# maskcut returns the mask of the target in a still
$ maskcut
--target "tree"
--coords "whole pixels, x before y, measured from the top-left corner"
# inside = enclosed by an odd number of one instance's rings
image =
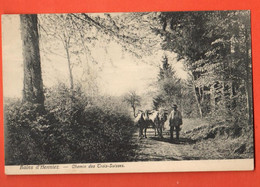
[[[213,112],[220,109],[230,116],[230,111],[236,111],[232,113],[236,113],[240,110],[235,106],[239,97],[240,102],[247,105],[249,117],[252,111],[251,109],[250,92],[250,77],[251,73],[250,66],[251,57],[250,50],[250,29],[249,20],[250,16],[248,11],[214,11],[210,12],[183,12],[163,13],[160,15],[161,23],[161,28],[156,31],[165,38],[162,47],[166,50],[172,51],[178,54],[178,59],[184,59],[192,81],[194,96],[196,99],[199,112],[201,117],[209,113],[209,109]],[[246,104],[242,99],[246,97],[247,99]],[[211,102],[211,107],[209,106]]]
[[[136,107],[141,106],[141,97],[138,95],[137,95],[135,91],[130,91],[129,93],[124,96],[124,101],[132,107],[133,110],[133,114],[135,118],[136,116]]]
[[[162,63],[161,67],[159,67],[159,71],[157,83],[159,92],[157,94],[154,98],[153,101],[154,107],[157,111],[159,107],[169,107],[173,104],[171,103],[176,103],[181,104],[181,85],[180,78],[177,77],[175,71],[169,63],[168,61],[168,57],[167,56],[163,56]]]
[[[162,43],[162,47],[164,50],[168,50],[173,52],[177,54],[177,59],[179,60],[184,59],[186,63],[187,71],[190,72],[192,83],[193,92],[197,102],[197,110],[202,118],[201,96],[199,91],[201,88],[196,88],[196,80],[201,76],[201,72],[196,70],[199,65],[195,63],[200,60],[203,55],[208,48],[209,41],[204,37],[204,31],[203,22],[207,21],[207,16],[202,16],[203,13],[197,12],[172,12],[168,13],[163,13],[159,15],[161,22],[161,29],[157,30],[154,30],[164,37],[164,42]]]
[[[159,81],[169,78],[173,78],[175,72],[173,70],[170,65],[168,61],[168,57],[165,55],[164,57],[163,55],[162,65],[163,66],[158,69],[160,69],[158,77],[158,81]]]
[[[69,14],[52,14],[50,15],[43,15],[40,20],[41,21],[40,28],[40,29],[44,31],[41,36],[44,41],[47,41],[44,44],[54,42],[53,45],[55,46],[49,45],[48,46],[46,50],[48,50],[52,53],[54,51],[60,55],[64,54],[63,53],[59,54],[60,52],[56,50],[58,47],[60,43],[63,48],[65,53],[65,57],[67,61],[67,65],[69,74],[70,89],[73,94],[74,84],[73,68],[72,57],[72,44],[75,40],[75,34],[76,30],[72,26],[72,22],[70,18]]]
[[[66,58],[70,83],[70,88],[73,89],[76,79],[80,75],[74,75],[74,68],[80,67],[81,71],[81,85],[84,81],[86,87],[97,87],[98,77],[97,72],[102,70],[105,62],[112,63],[110,59],[105,59],[103,55],[96,56],[96,51],[102,51],[106,53],[110,43],[113,42],[121,46],[123,51],[128,53],[139,59],[143,58],[145,54],[151,54],[152,50],[150,49],[156,50],[154,45],[158,46],[159,42],[156,42],[154,38],[158,38],[151,32],[148,24],[142,24],[138,18],[149,20],[138,14],[130,13],[118,15],[107,14],[70,14],[40,15],[40,28],[42,36],[41,49],[45,53],[62,56]],[[141,25],[137,28],[136,24]],[[59,50],[63,47],[63,51]]]
[[[33,14],[29,15],[20,15],[21,27],[21,33],[23,53],[24,75],[23,101],[39,105],[39,107],[43,109],[44,107],[43,80],[42,82],[41,65],[39,47],[39,41],[38,28],[37,15]]]

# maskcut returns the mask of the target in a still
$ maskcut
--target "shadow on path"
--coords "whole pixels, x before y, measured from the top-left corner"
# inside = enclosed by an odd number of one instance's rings
[[[170,140],[170,138],[166,138],[154,137],[150,137],[150,139],[157,141],[166,142],[172,144],[195,144],[196,142],[196,141],[189,138],[179,138],[179,140],[173,139],[174,140]]]

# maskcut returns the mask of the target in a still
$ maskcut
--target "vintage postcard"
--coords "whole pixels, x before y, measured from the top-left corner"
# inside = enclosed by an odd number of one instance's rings
[[[24,174],[104,173],[212,171],[254,170],[254,139],[252,85],[252,67],[250,10],[233,11],[156,12],[51,14],[2,15],[3,76],[4,112],[5,173],[9,175]]]

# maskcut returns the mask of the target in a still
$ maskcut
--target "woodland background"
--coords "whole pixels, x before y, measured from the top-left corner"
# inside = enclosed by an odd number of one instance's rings
[[[155,109],[164,108],[170,109],[172,103],[177,103],[185,118],[199,120],[198,125],[189,131],[185,132],[188,137],[203,141],[226,138],[219,147],[225,147],[227,152],[229,146],[234,146],[228,157],[233,158],[253,158],[252,92],[250,16],[250,11],[217,11],[213,12],[169,12],[147,13],[100,14],[21,15],[21,36],[23,43],[23,57],[24,69],[23,92],[22,98],[5,98],[5,135],[6,165],[52,163],[129,161],[133,158],[135,147],[131,140],[136,129],[132,124],[137,108],[151,108]],[[133,90],[121,96],[104,95],[99,89],[97,81],[98,72],[109,60],[102,61],[95,59],[92,49],[102,41],[101,47],[106,51],[106,47],[113,42],[119,44],[124,52],[131,55],[142,63],[154,64],[144,59],[159,50],[165,51],[160,57],[156,82],[151,82],[153,89],[146,93],[139,94]],[[41,69],[42,63],[52,54],[57,55],[65,55],[64,65],[68,70],[68,82],[60,82],[50,87],[45,87]],[[174,64],[171,64],[171,53],[175,60],[181,62],[187,75],[186,79],[178,76]],[[205,121],[209,122],[206,126],[201,125]]]

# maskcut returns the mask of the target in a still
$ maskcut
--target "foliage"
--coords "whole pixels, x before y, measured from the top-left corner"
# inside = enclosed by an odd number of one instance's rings
[[[161,107],[166,108],[171,108],[172,104],[175,103],[181,105],[182,93],[181,95],[182,90],[181,79],[176,76],[176,73],[170,64],[169,64],[167,56],[164,56],[162,61],[162,65],[163,66],[159,67],[159,71],[157,83],[159,90],[158,94],[154,97],[153,104],[155,109],[157,110]]]
[[[85,96],[78,88],[72,96],[69,88],[65,87],[64,85],[46,91],[46,114],[40,114],[36,112],[35,106],[29,103],[23,103],[19,101],[11,102],[5,106],[6,121],[5,125],[6,133],[6,165],[61,163],[69,163],[108,162],[126,161],[131,152],[130,141],[135,130],[133,124],[131,117],[123,110],[119,110],[116,107],[112,108],[104,106],[97,106],[93,100]]]
[[[240,110],[238,106],[239,101],[243,105],[247,107],[247,112],[251,121],[252,107],[251,69],[250,29],[249,20],[250,16],[248,11],[211,11],[207,12],[164,12],[159,15],[161,22],[161,28],[153,30],[165,39],[162,45],[163,49],[178,53],[178,59],[184,59],[186,67],[190,71],[191,81],[191,87],[194,93],[194,97],[197,104],[197,109],[202,117],[212,114],[214,118],[219,111],[222,111],[219,114],[227,120],[230,118],[232,113],[238,116]],[[231,122],[236,123],[235,120]]]
[[[120,47],[124,56],[124,51],[134,59],[145,61],[149,64],[149,60],[145,59],[150,57],[154,52],[159,50],[160,46],[160,37],[156,35],[151,31],[150,27],[152,20],[151,14],[147,13],[133,13],[111,14],[107,13],[101,14],[88,14],[84,13],[80,14],[48,14],[39,16],[39,25],[41,49],[43,61],[50,61],[54,58],[53,63],[57,63],[57,59],[66,64],[68,68],[68,77],[72,91],[76,80],[81,82],[89,93],[95,94],[98,88],[98,72],[102,71],[106,63],[111,63],[113,66],[113,55],[108,54],[109,50],[114,46]]]
[[[9,103],[5,105],[4,109],[5,111],[5,156],[7,165],[12,164],[30,164],[49,163],[48,161],[47,152],[43,149],[46,145],[45,138],[45,130],[49,128],[51,116],[40,114],[37,111],[38,105],[27,102],[28,103],[23,103],[19,100],[17,101],[9,101]]]
[[[254,140],[253,135],[253,131],[252,127],[245,124],[238,124],[231,126],[226,124],[226,121],[216,123],[211,121],[211,125],[204,119],[192,119],[186,120],[185,118],[184,123],[186,125],[181,133],[181,137],[189,139],[194,142],[191,149],[195,151],[185,151],[185,156],[190,159],[234,159],[253,158],[254,154],[253,142]]]

